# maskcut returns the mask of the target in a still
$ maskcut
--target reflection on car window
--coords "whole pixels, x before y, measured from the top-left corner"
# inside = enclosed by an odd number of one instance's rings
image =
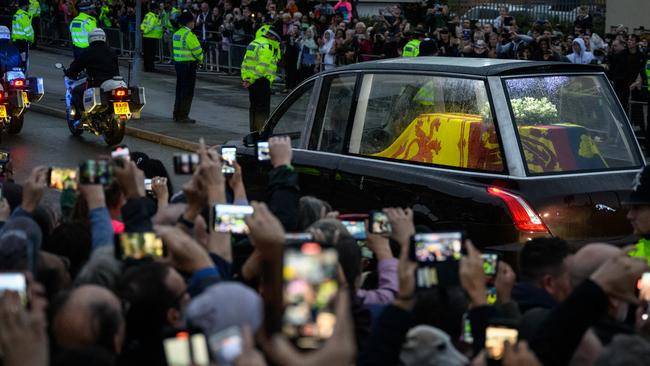
[[[341,152],[345,136],[354,90],[356,75],[347,75],[345,76],[336,76],[328,80],[329,88],[325,88],[327,91],[327,98],[325,102],[322,125],[322,130],[312,132],[319,133],[317,146],[317,150],[329,152]]]
[[[478,80],[418,75],[377,74],[364,76],[350,141],[349,153],[468,169],[501,172],[503,168],[500,146],[489,106],[485,83]]]
[[[303,87],[291,96],[292,100],[287,104],[277,113],[272,118],[277,121],[272,129],[272,135],[288,135],[291,137],[292,147],[296,148],[300,146],[300,141],[306,120],[306,116],[314,83],[312,82]]]
[[[603,77],[594,76],[555,76],[507,79],[505,83],[512,111],[529,173],[534,174],[557,172],[590,171],[640,167],[639,155],[628,125]]]

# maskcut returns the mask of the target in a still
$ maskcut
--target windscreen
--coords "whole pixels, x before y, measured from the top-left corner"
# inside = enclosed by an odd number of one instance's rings
[[[510,107],[529,174],[539,174],[614,170],[641,167],[641,161],[638,146],[635,141],[630,126],[604,77],[599,75],[575,75],[573,76],[547,76],[514,78],[505,80]]]

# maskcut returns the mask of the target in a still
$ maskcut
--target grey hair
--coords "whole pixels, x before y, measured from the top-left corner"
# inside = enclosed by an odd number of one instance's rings
[[[83,285],[93,284],[104,287],[114,292],[118,281],[122,273],[123,265],[121,262],[114,258],[114,248],[111,246],[104,246],[94,250],[88,262],[82,268],[74,282],[76,287]]]
[[[613,341],[606,347],[605,347],[593,366],[641,366],[650,365],[650,342],[638,335],[625,335],[621,334],[614,337]]]

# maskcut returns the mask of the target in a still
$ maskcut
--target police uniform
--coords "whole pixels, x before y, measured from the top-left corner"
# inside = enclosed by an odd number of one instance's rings
[[[112,22],[109,15],[110,14],[110,10],[109,6],[105,3],[101,6],[100,11],[99,20],[103,27],[110,28],[112,27]]]
[[[172,43],[174,63],[177,77],[176,86],[176,91],[173,117],[175,122],[188,123],[195,123],[189,117],[195,86],[197,64],[203,62],[203,51],[201,45],[196,36],[187,25],[194,22],[193,14],[185,11],[179,18],[179,23],[183,26],[173,34]]]
[[[155,72],[155,67],[154,63],[156,51],[158,44],[163,35],[163,30],[162,23],[158,15],[155,11],[151,11],[146,14],[140,26],[143,36],[144,69],[145,72]],[[152,4],[153,8],[156,5]]]
[[[80,14],[72,20],[69,27],[71,35],[73,47],[73,55],[76,60],[82,52],[89,46],[88,37],[88,33],[97,27],[95,18],[85,12],[94,9],[94,4],[86,5],[82,3],[80,6]]]
[[[21,6],[14,15],[12,23],[12,29],[11,40],[19,51],[21,55],[22,62],[21,66],[26,70],[29,55],[28,54],[29,46],[34,40],[34,33],[32,25],[32,21],[30,13],[26,9],[29,5],[28,1],[24,0],[20,2]]]
[[[404,47],[402,52],[402,56],[405,57],[417,57],[419,54],[419,46],[421,42],[420,40],[416,38],[409,41]]]
[[[32,43],[33,47],[36,47],[37,43],[37,39],[36,35],[38,35],[40,31],[40,19],[41,11],[40,4],[38,0],[29,0],[29,6],[28,11],[31,17],[31,21],[33,30],[34,30],[35,36]]]
[[[263,126],[270,113],[271,86],[276,77],[277,69],[277,64],[280,57],[279,46],[280,32],[274,28],[269,28],[264,36],[257,38],[248,45],[241,67],[241,77],[244,82],[248,84],[250,104],[249,117],[249,125],[250,131],[259,131]]]

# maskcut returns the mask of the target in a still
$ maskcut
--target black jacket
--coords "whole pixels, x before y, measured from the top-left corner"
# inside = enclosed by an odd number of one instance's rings
[[[105,81],[110,79],[116,76],[120,75],[117,54],[103,42],[93,42],[70,66],[67,75],[72,78],[76,78],[81,71],[86,70],[88,77],[90,87],[98,87]]]

